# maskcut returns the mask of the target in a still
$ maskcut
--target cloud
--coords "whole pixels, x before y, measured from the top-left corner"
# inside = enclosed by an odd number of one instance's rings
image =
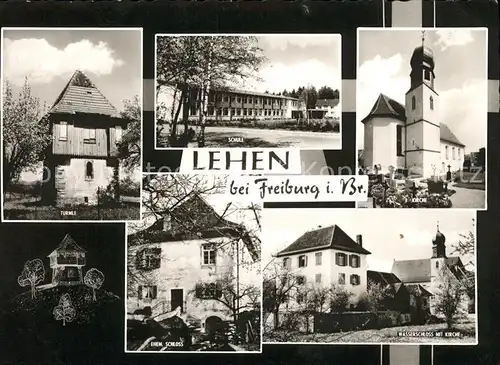
[[[451,89],[441,92],[440,97],[440,107],[439,111],[442,122],[449,126],[460,141],[466,145],[466,152],[472,152],[477,151],[480,147],[485,147],[487,126],[487,81],[475,79],[463,83],[461,87]]]
[[[290,46],[294,46],[298,47],[303,48],[314,46],[331,46],[337,39],[337,37],[327,36],[290,36],[272,36],[260,37],[259,41],[273,49],[278,49],[282,51],[286,50]]]
[[[123,65],[125,61],[115,58],[114,51],[104,42],[94,43],[88,40],[83,40],[69,44],[61,50],[54,46],[45,39],[27,39],[11,40],[7,38],[4,42],[4,54],[3,65],[4,77],[8,79],[15,84],[22,84],[26,76],[34,83],[50,83],[55,77],[70,75],[77,69],[99,75],[109,75],[115,68]]]
[[[474,41],[471,31],[467,29],[456,29],[450,30],[444,29],[436,31],[436,34],[438,38],[434,44],[441,47],[441,51],[443,51],[450,47],[455,46],[462,46],[470,43]]]
[[[369,113],[380,93],[382,93],[396,100],[404,105],[404,95],[408,89],[409,77],[402,76],[403,58],[399,53],[385,59],[378,55],[360,65],[357,74],[357,91],[356,110],[357,120],[360,121]],[[363,129],[361,126],[357,131],[358,147],[363,148]]]
[[[293,65],[286,65],[282,63],[273,63],[262,68],[259,73],[261,81],[253,83],[249,86],[257,91],[281,92],[285,89],[290,91],[300,86],[312,85],[318,88],[322,86],[329,86],[335,89],[341,87],[341,73],[340,69],[326,64],[315,59],[311,59],[304,62],[297,63]]]

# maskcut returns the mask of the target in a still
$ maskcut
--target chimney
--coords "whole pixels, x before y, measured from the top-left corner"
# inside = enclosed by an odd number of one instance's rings
[[[360,234],[356,235],[356,241],[362,248],[362,236],[363,235]]]
[[[170,215],[166,214],[165,214],[163,218],[163,230],[167,232],[171,231],[172,228]]]

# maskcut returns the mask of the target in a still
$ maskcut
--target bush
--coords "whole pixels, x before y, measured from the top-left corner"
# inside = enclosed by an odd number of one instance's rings
[[[116,207],[120,206],[119,200],[117,198],[115,189],[112,184],[109,184],[105,189],[99,188],[97,192],[98,204],[103,207]]]
[[[139,197],[140,195],[140,183],[141,182],[132,180],[132,179],[128,176],[121,180],[120,181],[120,194],[123,195],[128,196]]]
[[[343,288],[334,288],[330,302],[330,308],[331,312],[343,312],[348,309],[351,297],[353,296],[353,293],[349,292]]]

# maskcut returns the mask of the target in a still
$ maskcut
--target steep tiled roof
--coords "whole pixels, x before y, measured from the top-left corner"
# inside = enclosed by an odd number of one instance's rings
[[[84,252],[86,251],[79,246],[78,246],[72,237],[68,234],[65,235],[65,236],[58,246],[51,254],[58,251],[75,251]]]
[[[368,269],[367,274],[368,281],[372,281],[372,282],[384,285],[389,285],[397,283],[401,283],[401,281],[395,274],[391,273],[390,273],[369,270]]]
[[[402,121],[406,121],[405,111],[405,107],[396,101],[383,94],[380,94],[370,112],[362,121],[363,124],[369,119],[373,117],[393,117]]]
[[[448,126],[442,123],[440,123],[440,134],[441,140],[464,147],[466,146],[461,142],[459,140],[454,134]]]
[[[407,283],[422,282],[426,282],[430,281],[431,275],[431,263],[430,259],[421,259],[415,260],[394,261],[391,272],[396,275],[402,282]]]
[[[365,249],[350,237],[341,229],[336,225],[317,229],[306,232],[290,245],[286,248],[277,254],[278,257],[297,252],[312,251],[322,249],[335,249],[362,254],[372,254]]]
[[[58,113],[81,113],[105,115],[115,117],[119,116],[118,112],[116,109],[82,71],[76,70],[56,100],[49,112],[53,114]]]
[[[221,237],[225,237],[240,238],[243,242],[253,260],[256,261],[260,259],[260,249],[244,226],[223,218],[217,213],[209,203],[198,194],[194,193],[187,195],[180,201],[170,208],[170,218],[171,231],[164,231],[164,222],[165,218],[160,219],[148,228],[135,233],[128,236],[128,245],[133,245],[195,239],[205,239]]]
[[[422,286],[423,285],[417,284],[405,284],[406,287],[410,293],[420,296],[422,295],[427,296],[432,296],[433,294],[431,293]]]
[[[393,117],[399,120],[406,122],[406,111],[404,106],[398,102],[383,94],[380,94],[375,103],[372,109],[368,115],[362,120],[362,123],[366,123],[370,119],[374,117]],[[440,123],[440,139],[447,142],[460,146],[465,147],[454,134],[448,126],[444,123]]]

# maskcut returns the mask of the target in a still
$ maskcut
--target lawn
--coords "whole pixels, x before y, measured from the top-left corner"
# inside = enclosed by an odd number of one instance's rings
[[[140,220],[140,203],[136,201],[138,199],[124,197],[124,203],[117,207],[102,207],[86,205],[75,206],[60,208],[41,204],[39,197],[28,194],[9,194],[4,197],[4,216],[6,220]]]
[[[264,333],[263,337],[265,342],[300,342],[323,343],[409,343],[462,344],[474,344],[476,339],[475,336],[475,322],[471,319],[464,319],[456,325],[454,331],[458,331],[462,334],[459,338],[431,337],[404,337],[398,336],[398,332],[416,331],[421,332],[435,332],[446,331],[446,324],[432,324],[412,326],[403,326],[380,329],[376,329],[325,334],[321,333],[315,333],[309,334],[282,330]]]

